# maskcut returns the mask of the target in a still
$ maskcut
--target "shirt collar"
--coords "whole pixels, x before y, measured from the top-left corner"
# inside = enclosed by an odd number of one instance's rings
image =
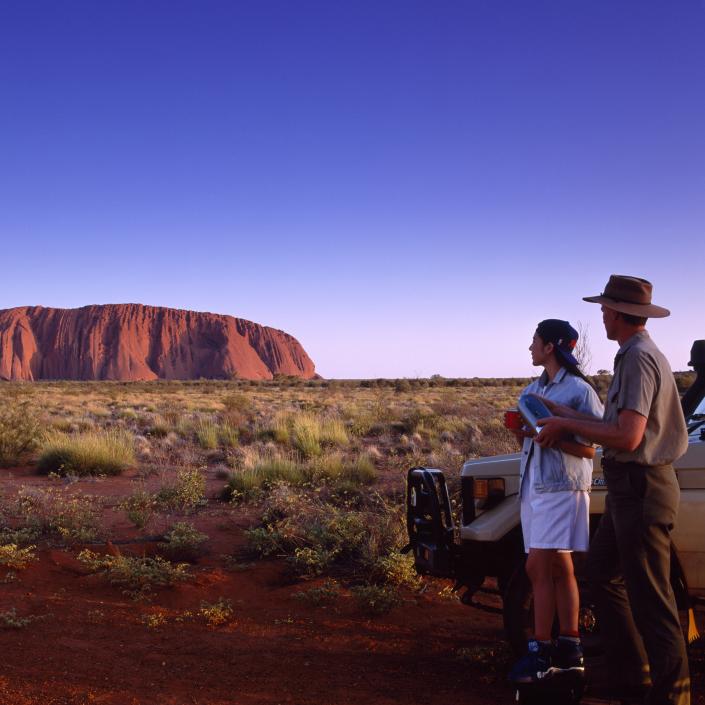
[[[619,349],[615,358],[615,361],[625,354],[628,350],[639,342],[644,340],[648,340],[649,336],[648,331],[642,330],[632,335]]]
[[[547,372],[544,370],[539,378],[539,382],[540,386],[545,387],[549,384],[557,384],[561,382],[567,373],[566,368],[561,366],[559,370],[552,381],[549,381]]]

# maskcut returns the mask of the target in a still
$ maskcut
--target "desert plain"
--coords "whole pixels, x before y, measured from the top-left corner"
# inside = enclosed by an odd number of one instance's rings
[[[280,377],[271,381],[67,382],[3,383],[0,387],[0,629],[4,657],[0,675],[0,703],[11,705],[266,705],[289,703],[300,705],[507,703],[514,697],[505,677],[512,657],[503,640],[501,617],[462,606],[450,582],[417,577],[409,556],[398,553],[406,541],[404,519],[405,474],[410,467],[424,465],[446,469],[457,509],[458,475],[463,459],[514,451],[513,440],[502,426],[502,411],[512,405],[527,380],[434,379],[343,381]],[[705,656],[699,642],[691,648],[694,702],[705,702]]]

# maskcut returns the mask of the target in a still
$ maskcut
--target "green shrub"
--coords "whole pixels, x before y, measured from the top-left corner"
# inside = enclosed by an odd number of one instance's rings
[[[135,599],[143,598],[155,587],[170,586],[188,579],[188,568],[186,564],[174,564],[160,557],[135,557],[106,555],[102,556],[88,550],[83,550],[78,554],[78,559],[91,572],[105,574],[111,584],[124,587],[126,593]]]
[[[132,436],[125,431],[109,430],[98,432],[88,432],[75,435],[69,435],[58,432],[49,435],[43,447],[38,463],[39,471],[46,473],[53,472],[64,475],[116,475],[136,463]]]
[[[329,604],[335,601],[340,596],[340,589],[338,584],[335,580],[328,579],[319,586],[300,592],[294,593],[293,597],[299,601],[316,607]]]
[[[37,541],[41,536],[41,531],[36,527],[22,527],[14,529],[7,527],[0,531],[0,545],[10,544],[14,544],[18,546],[27,546]]]
[[[200,532],[191,524],[187,522],[177,522],[166,535],[166,543],[162,550],[173,559],[189,561],[195,560],[199,553],[202,545],[208,538],[208,536]]]
[[[21,570],[27,567],[28,564],[36,559],[34,552],[36,547],[32,545],[22,548],[12,542],[8,544],[0,545],[0,566],[13,570]]]
[[[99,536],[102,507],[102,499],[90,495],[72,494],[62,490],[25,487],[19,491],[12,510],[27,530],[41,534],[56,534],[66,541],[79,543],[91,541]]]
[[[118,508],[125,511],[128,519],[140,530],[145,528],[153,516],[158,506],[157,497],[143,488],[135,491],[118,505]]]
[[[208,502],[205,498],[206,479],[198,469],[182,469],[177,474],[176,481],[161,488],[156,494],[157,507],[164,510],[191,513]]]
[[[388,612],[401,603],[401,597],[395,588],[375,585],[364,585],[351,588],[351,593],[355,598],[360,608],[367,613],[373,615],[380,615]]]
[[[210,603],[205,601],[201,602],[198,614],[205,619],[206,623],[211,627],[218,626],[230,622],[233,616],[233,610],[231,600],[221,597],[215,603]]]
[[[0,402],[0,466],[8,466],[17,464],[25,454],[34,449],[40,441],[42,436],[39,422],[29,402],[23,402],[5,399]]]
[[[326,574],[332,574],[367,580],[372,565],[377,565],[379,559],[395,554],[404,539],[404,525],[401,509],[394,505],[389,505],[377,496],[366,509],[359,510],[335,506],[284,485],[276,485],[265,501],[261,525],[247,532],[249,549],[256,555],[285,555],[294,573],[308,577]],[[388,576],[391,582],[394,571],[377,566],[377,575],[381,583]]]

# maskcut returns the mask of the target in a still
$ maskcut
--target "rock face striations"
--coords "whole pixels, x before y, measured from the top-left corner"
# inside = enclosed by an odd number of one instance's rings
[[[298,341],[285,332],[230,316],[132,304],[88,306],[76,309],[60,309],[40,307],[24,307],[0,310],[0,380],[37,380],[48,379],[136,381],[140,380],[220,378],[270,379],[277,374],[311,378],[315,376],[314,364]]]

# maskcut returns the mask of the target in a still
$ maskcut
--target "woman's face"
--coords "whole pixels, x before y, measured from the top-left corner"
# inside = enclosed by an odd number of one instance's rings
[[[535,366],[543,366],[553,351],[553,344],[551,343],[546,344],[539,335],[535,332],[529,350],[531,352],[532,364]]]

